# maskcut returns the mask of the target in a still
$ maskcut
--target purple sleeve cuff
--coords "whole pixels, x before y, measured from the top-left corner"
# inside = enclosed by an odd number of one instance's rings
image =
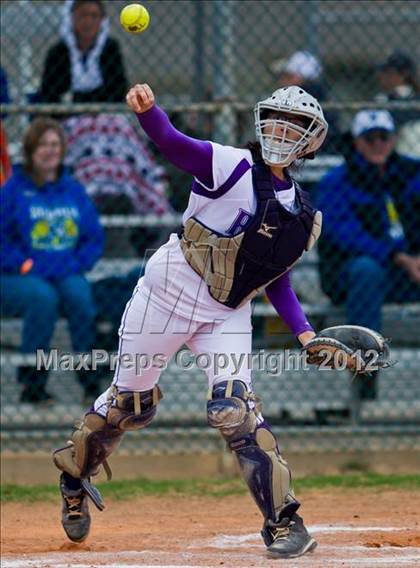
[[[286,273],[268,286],[265,291],[271,303],[290,329],[293,334],[297,336],[306,331],[313,331],[312,325],[308,322],[297,297],[291,286],[289,273]]]
[[[150,109],[143,113],[136,115],[140,124],[146,133],[157,146],[164,156],[177,167],[189,173],[194,176],[206,186],[212,189],[213,185],[213,151],[211,143],[207,141],[200,140],[187,136],[179,131],[173,126],[165,112],[159,106],[155,105]]]

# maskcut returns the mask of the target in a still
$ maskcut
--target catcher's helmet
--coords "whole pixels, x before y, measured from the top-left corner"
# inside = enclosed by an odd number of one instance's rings
[[[263,159],[267,164],[287,166],[297,159],[314,152],[319,149],[325,139],[328,128],[328,124],[324,117],[321,107],[317,100],[299,86],[292,86],[278,89],[268,98],[257,103],[254,109],[256,132],[257,138],[261,145]],[[269,118],[270,111],[272,111],[294,115],[307,119],[307,125],[299,126],[283,118]],[[276,135],[276,125],[283,126],[281,135]],[[297,139],[289,134],[293,132],[298,135]],[[264,129],[265,127],[271,124],[272,128]]]

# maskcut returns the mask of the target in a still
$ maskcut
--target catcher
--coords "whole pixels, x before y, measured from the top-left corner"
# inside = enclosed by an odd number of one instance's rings
[[[185,344],[196,354],[234,353],[238,362],[240,354],[250,354],[252,345],[251,301],[261,289],[265,289],[270,300],[293,333],[312,356],[317,348],[316,335],[308,321],[290,284],[289,269],[317,241],[321,228],[321,213],[314,210],[307,195],[290,176],[290,166],[303,157],[311,157],[321,147],[327,132],[327,124],[318,101],[298,86],[279,89],[255,106],[255,123],[258,142],[246,148],[235,148],[188,137],[175,129],[164,112],[155,103],[154,95],[148,84],[135,85],[127,94],[128,105],[135,112],[142,127],[165,157],[175,165],[194,176],[188,207],[183,216],[183,229],[154,253],[125,310],[120,330],[119,356],[160,353],[168,360]],[[299,557],[317,546],[297,512],[300,506],[292,489],[290,468],[281,455],[270,425],[264,419],[251,384],[251,370],[245,365],[235,370],[230,358],[225,370],[206,369],[209,385],[207,408],[208,424],[219,431],[237,457],[240,470],[263,517],[262,536],[269,555],[279,558]],[[126,431],[144,428],[152,421],[162,394],[157,383],[162,369],[158,364],[139,371],[120,364],[110,388],[99,397],[72,434],[70,444],[54,452],[54,463],[61,470],[62,524],[70,540],[81,542],[87,537],[90,525],[88,497],[102,510],[103,502],[89,480],[106,461]]]

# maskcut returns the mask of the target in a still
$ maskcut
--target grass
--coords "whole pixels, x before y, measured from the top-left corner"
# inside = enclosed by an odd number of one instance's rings
[[[113,481],[109,483],[99,483],[98,487],[104,497],[116,500],[125,500],[143,496],[159,496],[164,495],[221,497],[231,495],[239,495],[246,494],[247,490],[243,482],[237,478],[221,479],[181,480],[156,481],[141,479],[130,481]],[[420,490],[420,476],[414,475],[385,475],[370,473],[360,473],[360,474],[325,476],[312,476],[295,480],[294,486],[297,493],[307,490],[321,489],[334,487],[339,488],[405,489]],[[17,502],[56,501],[58,497],[58,489],[56,485],[19,486],[10,484],[1,487],[1,502]]]
[[[372,473],[359,473],[357,474],[347,474],[331,476],[312,476],[296,480],[294,484],[297,491],[302,490],[330,488],[330,487],[345,488],[373,488],[396,489],[420,490],[420,476],[413,474],[405,474],[387,475]]]

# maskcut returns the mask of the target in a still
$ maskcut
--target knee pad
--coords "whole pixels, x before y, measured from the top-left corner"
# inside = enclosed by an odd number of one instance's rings
[[[283,516],[293,514],[300,506],[291,489],[291,474],[287,463],[281,456],[274,436],[268,424],[256,415],[260,412],[260,406],[255,395],[247,390],[246,384],[238,380],[231,380],[218,383],[213,389],[209,396],[207,407],[208,421],[209,425],[219,429],[223,437],[227,440],[229,447],[236,455],[241,473],[263,515],[266,522],[277,524]]]
[[[219,429],[224,438],[229,441],[242,434],[254,431],[256,426],[256,421],[255,406],[256,398],[254,394],[248,390],[245,384],[239,380],[228,380],[217,383],[209,393],[207,405],[207,417],[208,423],[211,427]]]
[[[121,431],[130,431],[140,429],[146,427],[152,420],[156,413],[157,405],[163,397],[160,389],[157,385],[150,390],[141,392],[119,392],[117,387],[112,395],[111,404],[107,414],[107,423]]]
[[[76,478],[87,478],[97,474],[100,466],[104,466],[109,480],[111,476],[111,471],[106,461],[119,443],[125,431],[143,428],[150,423],[156,412],[156,405],[162,397],[160,389],[156,385],[153,389],[143,392],[125,392],[121,393],[115,388],[111,396],[110,405],[106,418],[96,413],[87,413],[82,423],[76,423],[76,425],[68,445],[55,451],[53,455],[53,461],[58,468]]]

